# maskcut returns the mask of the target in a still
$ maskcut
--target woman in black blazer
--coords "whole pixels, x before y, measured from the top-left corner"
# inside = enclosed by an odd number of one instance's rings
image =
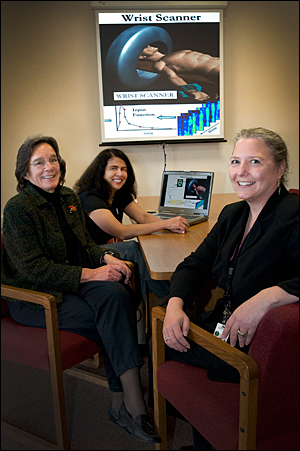
[[[281,305],[297,302],[299,297],[299,195],[289,194],[284,185],[288,168],[288,157],[286,145],[278,134],[262,128],[242,129],[234,138],[234,149],[230,160],[229,175],[233,187],[239,197],[244,200],[226,206],[221,212],[217,222],[202,244],[178,266],[171,280],[171,288],[167,300],[166,315],[163,328],[163,334],[166,345],[166,359],[179,360],[208,370],[207,376],[212,380],[237,381],[237,370],[215,358],[200,346],[186,340],[189,330],[189,319],[184,310],[190,306],[194,299],[194,295],[212,275],[217,281],[219,286],[225,290],[224,297],[218,301],[213,311],[205,313],[192,321],[234,346],[238,346],[246,352],[260,321],[267,311]],[[200,438],[194,435],[194,449],[199,449]]]

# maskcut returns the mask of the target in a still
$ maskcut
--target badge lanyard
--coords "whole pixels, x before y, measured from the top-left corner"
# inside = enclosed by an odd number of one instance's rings
[[[225,303],[224,304],[223,318],[221,323],[218,322],[214,331],[213,335],[217,337],[222,339],[227,342],[229,335],[223,339],[222,337],[225,326],[227,321],[232,314],[231,309],[232,282],[233,275],[236,265],[237,261],[242,245],[242,244],[236,246],[233,256],[230,261],[230,266],[228,270],[226,283],[225,290],[223,297]]]
[[[231,305],[232,285],[232,281],[233,275],[237,262],[238,256],[240,252],[242,245],[243,244],[241,244],[236,247],[233,258],[232,257],[231,265],[228,270],[227,276],[227,280],[225,290],[223,297],[223,298],[225,302],[223,314],[222,324],[224,324],[224,326],[232,313],[230,309],[231,309]]]

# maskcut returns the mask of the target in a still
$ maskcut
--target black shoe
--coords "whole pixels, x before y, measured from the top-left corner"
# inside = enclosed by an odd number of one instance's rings
[[[158,443],[162,441],[151,424],[149,416],[145,414],[139,415],[134,420],[126,409],[123,402],[118,414],[113,410],[111,405],[108,413],[110,421],[119,426],[124,430],[131,436],[136,439],[146,442]]]

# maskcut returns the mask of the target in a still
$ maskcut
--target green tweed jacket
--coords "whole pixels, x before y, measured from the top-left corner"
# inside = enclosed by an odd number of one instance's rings
[[[52,294],[58,303],[62,302],[64,292],[76,292],[79,286],[82,268],[75,266],[68,266],[67,261],[67,252],[64,237],[58,222],[56,212],[52,204],[48,202],[28,183],[26,188],[8,201],[4,209],[3,232],[4,250],[1,254],[1,283],[47,293]],[[100,267],[100,256],[108,249],[103,249],[92,240],[85,227],[85,221],[79,198],[70,188],[61,187],[61,202],[68,223],[75,233],[90,259],[90,268]]]

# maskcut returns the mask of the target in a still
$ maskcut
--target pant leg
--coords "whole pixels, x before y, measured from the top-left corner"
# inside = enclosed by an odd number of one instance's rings
[[[120,255],[122,259],[135,262],[138,266],[141,283],[141,287],[142,297],[146,303],[147,292],[153,292],[160,300],[168,294],[170,287],[169,281],[161,281],[153,280],[150,276],[140,247],[138,241],[131,241],[119,242],[105,245],[100,247],[106,247],[113,250],[115,249]]]
[[[211,357],[211,353],[202,347],[191,340],[186,338],[190,345],[190,349],[186,352],[181,352],[169,347],[169,346],[165,345],[165,361],[170,360],[176,361],[189,364],[203,369],[207,369],[209,365]],[[152,359],[152,337],[149,342],[150,355]]]
[[[93,310],[97,329],[117,379],[123,372],[136,366],[141,367],[144,363],[138,344],[137,335],[135,306],[125,287],[121,283],[104,281],[104,282],[96,281],[98,282],[88,282],[80,285],[78,294],[83,297]],[[116,389],[112,391],[121,391]]]
[[[215,450],[209,442],[192,426],[193,440],[193,450],[201,450],[206,451]]]
[[[100,336],[96,326],[94,313],[91,307],[87,304],[83,298],[75,294],[65,294],[62,303],[57,304],[58,328],[61,330],[77,333],[91,340],[100,343]],[[14,320],[20,323],[28,326],[46,328],[44,308],[39,308],[22,301],[8,301],[10,313]]]

